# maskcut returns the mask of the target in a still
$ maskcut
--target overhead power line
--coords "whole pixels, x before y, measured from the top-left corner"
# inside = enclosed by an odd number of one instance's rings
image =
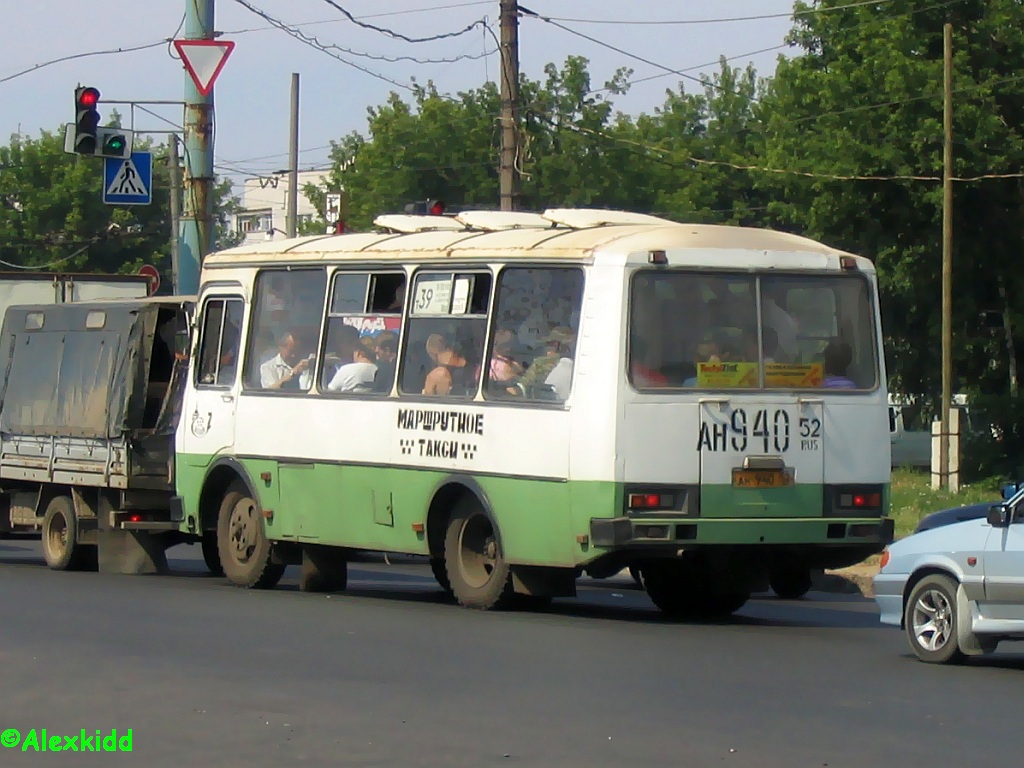
[[[876,7],[893,2],[893,0],[862,0],[858,2],[839,6],[820,8],[811,8],[801,11],[794,11],[786,13],[768,14],[737,17],[676,20],[616,20],[585,18],[569,18],[550,16],[552,20],[574,23],[609,24],[618,25],[689,25],[712,24],[741,22],[782,18],[794,18],[838,11],[870,5]]]
[[[344,15],[351,22],[363,28],[375,31],[398,40],[410,43],[418,43],[435,41],[460,36],[473,30],[484,23],[480,20],[475,21],[461,30],[417,38],[410,37],[390,29],[374,25],[360,20],[334,0],[322,0],[328,5],[334,8]]]

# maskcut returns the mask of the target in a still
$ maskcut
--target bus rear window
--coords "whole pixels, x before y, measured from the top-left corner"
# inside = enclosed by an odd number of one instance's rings
[[[874,314],[867,281],[861,275],[790,275],[708,274],[674,271],[642,271],[635,276],[631,290],[629,364],[629,379],[637,389],[687,388],[704,389],[812,389],[857,390],[874,389],[878,380]]]

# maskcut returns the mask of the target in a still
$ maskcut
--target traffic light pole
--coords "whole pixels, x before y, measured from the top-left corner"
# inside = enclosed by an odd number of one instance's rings
[[[177,279],[174,289],[177,294],[197,294],[202,260],[212,249],[214,232],[213,221],[213,95],[203,96],[197,88],[190,75],[186,73],[184,87],[185,112],[184,117],[184,205],[178,234],[179,254]],[[214,0],[185,0],[184,40],[214,40]]]

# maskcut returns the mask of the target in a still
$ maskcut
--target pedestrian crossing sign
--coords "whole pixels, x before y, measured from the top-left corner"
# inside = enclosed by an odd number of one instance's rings
[[[152,200],[152,152],[133,152],[129,159],[104,157],[103,203],[114,205],[143,205],[150,204]]]

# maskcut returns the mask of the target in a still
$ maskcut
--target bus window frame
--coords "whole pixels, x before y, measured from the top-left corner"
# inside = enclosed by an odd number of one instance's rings
[[[812,393],[817,396],[825,394],[844,396],[873,394],[881,387],[883,361],[881,357],[878,339],[880,324],[880,312],[876,291],[872,290],[873,284],[868,275],[860,271],[844,272],[829,270],[783,271],[748,269],[743,270],[690,267],[654,268],[642,267],[632,271],[627,282],[626,308],[624,372],[628,386],[636,393],[647,395],[727,392],[731,394],[752,393],[762,394],[767,393]],[[635,282],[640,275],[677,274],[753,277],[758,323],[757,331],[759,352],[759,367],[757,387],[687,387],[681,386],[641,387],[634,383],[632,372],[632,328]],[[874,374],[874,385],[864,388],[830,388],[826,387],[800,388],[768,387],[764,385],[762,295],[761,281],[762,277],[781,278],[804,278],[823,277],[849,280],[860,279],[866,288],[867,305],[870,312],[871,329],[868,335],[871,345]]]
[[[400,265],[377,267],[370,265],[343,264],[328,272],[327,293],[325,300],[325,311],[321,320],[320,336],[318,346],[317,363],[311,388],[307,394],[342,399],[364,398],[378,400],[394,396],[399,373],[397,364],[400,360],[400,354],[396,359],[394,380],[387,391],[355,392],[332,392],[323,387],[323,369],[326,362],[326,356],[329,327],[331,320],[352,317],[378,316],[399,318],[399,326],[396,343],[398,351],[401,351],[405,333],[407,300],[403,301],[403,308],[396,312],[372,312],[369,308],[374,298],[374,292],[377,288],[375,280],[380,275],[405,277],[406,293],[411,279],[407,270]],[[333,286],[339,275],[363,274],[367,276],[363,299],[363,312],[333,312]]]
[[[482,319],[484,323],[484,336],[481,357],[485,354],[490,341],[491,328],[497,280],[496,271],[492,263],[464,263],[440,265],[435,262],[414,265],[408,274],[403,312],[402,334],[399,340],[399,350],[393,389],[399,398],[424,402],[439,402],[454,403],[485,402],[481,395],[484,361],[480,362],[480,371],[474,392],[470,395],[454,397],[450,395],[441,396],[405,391],[402,387],[408,355],[407,344],[409,340],[411,322],[420,319]],[[448,314],[414,314],[415,293],[420,276],[425,274],[451,274],[453,297],[455,282],[460,275],[488,275],[490,282],[484,314],[463,313],[451,314],[451,302]],[[473,294],[476,289],[475,281],[467,301],[467,310],[471,309]]]
[[[224,332],[228,316],[227,305],[229,301],[237,301],[241,303],[242,317],[242,326],[246,325],[245,320],[246,302],[242,293],[232,294],[211,293],[203,297],[199,313],[198,330],[194,360],[194,370],[191,377],[193,388],[197,390],[221,390],[228,391],[232,389],[241,371],[240,363],[243,347],[242,327],[238,328],[238,349],[236,353],[235,375],[231,382],[224,384],[217,383],[221,369],[221,359],[223,354]],[[202,365],[202,358],[206,336],[206,320],[209,304],[216,301],[222,302],[222,313],[218,333],[218,344],[214,377],[214,383],[205,383],[200,380]]]

